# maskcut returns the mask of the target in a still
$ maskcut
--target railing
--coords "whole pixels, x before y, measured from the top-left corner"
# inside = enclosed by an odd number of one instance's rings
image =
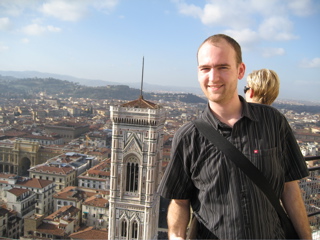
[[[313,240],[320,240],[320,156],[309,156],[304,158],[308,165],[309,172],[309,176],[300,181],[300,186],[305,204],[309,220],[313,235]]]

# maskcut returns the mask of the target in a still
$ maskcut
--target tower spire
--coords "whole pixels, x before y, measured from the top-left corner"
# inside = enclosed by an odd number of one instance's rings
[[[142,66],[142,72],[141,83],[140,98],[143,99],[143,83],[144,69],[144,57],[143,55]]]

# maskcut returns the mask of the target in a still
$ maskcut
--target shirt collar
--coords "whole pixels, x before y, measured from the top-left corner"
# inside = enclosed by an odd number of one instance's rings
[[[254,113],[253,106],[256,104],[252,103],[248,103],[243,97],[239,95],[239,98],[242,104],[242,117],[246,117],[253,121],[258,121],[258,116],[257,118],[255,111]]]
[[[258,121],[258,119],[256,115],[253,110],[253,105],[252,103],[248,103],[243,97],[239,95],[239,98],[241,102],[242,106],[242,118],[246,117],[247,118],[253,121]],[[201,118],[205,119],[206,120],[213,125],[214,128],[217,129],[219,124],[222,125],[221,121],[214,116],[211,111],[208,103],[206,107],[202,113]]]

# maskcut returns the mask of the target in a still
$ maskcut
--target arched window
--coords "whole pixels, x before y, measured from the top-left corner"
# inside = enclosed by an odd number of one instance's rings
[[[136,192],[138,191],[139,173],[139,164],[137,163],[137,159],[134,157],[132,157],[128,159],[127,165],[126,184],[126,191],[131,192]]]
[[[121,223],[121,233],[120,231],[121,237],[127,237],[127,221],[126,220],[122,220]]]
[[[132,224],[131,235],[132,239],[138,239],[138,225],[137,221],[133,221]]]

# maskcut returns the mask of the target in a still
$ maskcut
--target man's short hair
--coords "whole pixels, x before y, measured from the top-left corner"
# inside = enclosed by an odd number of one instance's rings
[[[225,40],[226,41],[232,46],[235,51],[236,55],[236,62],[238,65],[242,63],[242,54],[241,47],[238,42],[231,37],[227,35],[223,34],[215,34],[217,35],[213,35],[204,40],[202,44],[200,45],[198,49],[197,56],[198,56],[199,49],[207,42],[212,43],[212,44],[220,42],[221,40]]]
[[[266,69],[259,69],[261,70],[256,70],[250,73],[247,77],[247,86],[254,90],[253,100],[258,103],[271,105],[278,96],[279,92],[280,82],[279,78],[276,72],[272,70]]]

